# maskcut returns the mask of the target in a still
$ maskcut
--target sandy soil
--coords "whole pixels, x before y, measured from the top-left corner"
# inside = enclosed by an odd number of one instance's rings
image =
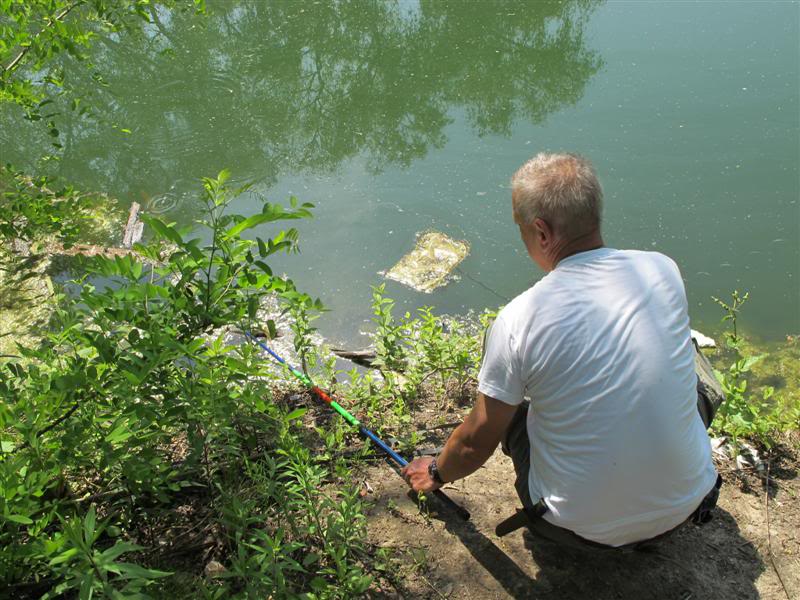
[[[735,471],[733,463],[718,465],[725,481],[714,519],[702,527],[687,525],[650,552],[570,551],[536,539],[522,529],[499,539],[493,528],[519,505],[513,487],[513,468],[509,459],[497,451],[482,469],[466,479],[446,486],[446,494],[472,512],[468,523],[431,499],[426,515],[409,496],[405,482],[383,463],[377,463],[363,472],[366,497],[372,501],[368,511],[369,541],[373,548],[388,548],[395,561],[372,591],[375,598],[537,598],[580,599],[658,598],[682,600],[747,598],[800,599],[800,485],[796,455],[784,446],[770,462],[771,482],[767,498],[763,476]],[[436,446],[444,438],[428,439]]]

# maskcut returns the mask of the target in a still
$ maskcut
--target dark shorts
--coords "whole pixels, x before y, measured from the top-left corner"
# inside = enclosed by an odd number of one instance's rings
[[[612,547],[587,540],[568,530],[549,523],[540,516],[546,509],[539,499],[534,500],[530,496],[528,483],[530,466],[530,444],[527,432],[527,418],[529,403],[524,401],[517,409],[502,445],[503,452],[512,458],[516,475],[515,488],[525,510],[530,516],[528,526],[532,533],[549,540],[567,546],[584,548],[588,546],[607,549]],[[697,388],[697,409],[707,429],[710,425],[724,397],[722,390],[714,375],[711,365],[696,347],[695,364],[698,381]],[[713,508],[721,481],[718,478],[718,484],[710,493],[698,509],[709,505]],[[670,534],[673,530],[652,539],[625,546],[625,548],[635,549],[642,545],[651,543]],[[692,514],[692,519],[704,521],[708,518],[705,513],[699,516]]]

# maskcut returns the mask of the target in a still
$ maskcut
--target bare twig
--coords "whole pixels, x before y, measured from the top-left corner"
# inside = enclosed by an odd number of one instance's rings
[[[770,516],[769,509],[769,485],[770,483],[769,476],[771,464],[771,458],[767,458],[767,466],[764,497],[765,501],[766,524],[767,530],[767,548],[770,562],[776,574],[786,596],[788,600],[792,600],[785,583],[774,559],[771,543]]]
[[[446,600],[447,597],[440,592],[424,575],[420,574],[421,577],[426,584],[437,594],[439,598]]]
[[[68,419],[71,415],[75,413],[79,406],[80,402],[75,402],[71,408],[63,415],[35,434],[35,438],[39,438],[48,432],[52,430]],[[10,451],[8,454],[15,454],[20,451],[29,447],[31,445],[28,441]]]
[[[460,421],[455,422],[447,423],[438,425],[420,428],[421,431],[432,431],[442,429],[456,428],[463,423]]]

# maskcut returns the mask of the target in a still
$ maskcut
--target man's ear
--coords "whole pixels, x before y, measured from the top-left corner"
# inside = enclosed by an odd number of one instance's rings
[[[552,242],[553,236],[553,231],[549,224],[544,219],[536,217],[533,222],[534,231],[540,243],[546,245],[550,242]]]

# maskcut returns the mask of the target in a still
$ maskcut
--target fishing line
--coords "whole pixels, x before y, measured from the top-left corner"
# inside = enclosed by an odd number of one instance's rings
[[[500,299],[506,302],[510,302],[510,298],[503,295],[493,289],[489,286],[474,277],[464,270],[457,266],[455,270],[462,275],[488,291],[493,294]]]
[[[260,348],[264,350],[277,362],[288,369],[292,374],[312,391],[325,403],[341,416],[352,426],[358,429],[358,432],[376,446],[399,467],[405,467],[409,463],[373,432],[365,427],[360,421],[329,396],[326,392],[314,384],[312,380],[304,373],[294,368],[268,346],[254,337],[250,332],[245,331],[246,337],[257,344]],[[456,503],[443,492],[437,488],[432,494],[455,511],[463,520],[469,520],[470,514],[467,510]]]

